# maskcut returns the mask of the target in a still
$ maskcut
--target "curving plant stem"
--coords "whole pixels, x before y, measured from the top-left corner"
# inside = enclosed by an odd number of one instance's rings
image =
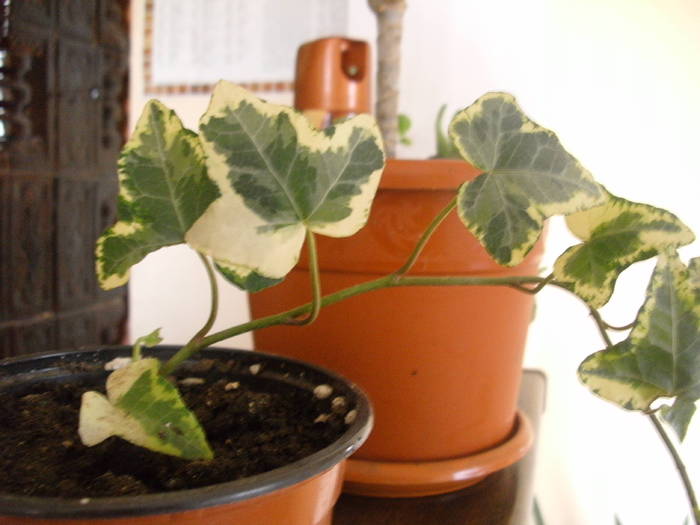
[[[314,234],[311,230],[307,230],[306,236],[309,258],[309,267],[311,280],[312,296],[311,310],[307,317],[300,319],[293,319],[285,323],[287,324],[301,326],[309,324],[316,320],[321,309],[321,302],[322,296],[321,289],[320,272],[318,262],[318,256]]]
[[[700,507],[689,476],[686,468],[680,456],[673,443],[662,424],[654,413],[648,414],[652,423],[670,454],[683,483],[692,511],[695,525],[700,525]]]
[[[208,318],[202,327],[178,353],[181,353],[190,356],[203,347],[201,344],[203,339],[211,330],[218,314],[219,296],[218,287],[215,274],[211,263],[207,257],[199,252],[196,252],[205,267],[210,286],[210,312]],[[172,358],[161,367],[161,374],[165,376],[171,373],[182,361],[174,363]]]
[[[387,157],[392,158],[396,156],[396,148],[399,134],[398,127],[398,111],[401,52],[400,48],[403,29],[403,17],[406,6],[405,0],[368,0],[369,5],[377,18],[377,99],[375,111],[379,127],[383,137]]]
[[[650,419],[655,428],[672,458],[678,473],[684,486],[690,506],[693,512],[693,516],[695,525],[700,525],[700,507],[693,487],[685,466],[680,455],[659,419],[657,418],[655,413],[647,413]],[[594,308],[590,308],[590,312],[602,337],[605,342],[607,348],[614,346],[607,332],[608,329],[617,329],[609,326],[602,318],[598,310]]]
[[[205,267],[210,286],[210,313],[208,319],[200,330],[191,339],[196,340],[200,339],[209,333],[216,319],[218,312],[219,297],[217,281],[211,263],[207,257],[201,253],[197,252],[200,259]]]
[[[511,286],[515,284],[536,286],[546,279],[534,276],[483,277],[466,276],[462,277],[438,276],[397,276],[390,274],[380,278],[355,285],[324,296],[319,305],[323,307],[331,305],[354,296],[386,288],[406,286]],[[164,374],[169,373],[199,350],[228,338],[252,331],[280,324],[284,324],[302,315],[310,313],[314,305],[310,302],[280,313],[257,319],[214,333],[203,338],[198,342],[187,345],[178,351],[162,368]]]
[[[393,275],[397,276],[401,276],[408,273],[419,257],[433,234],[446,218],[457,206],[457,197],[455,196],[442,211],[441,210],[421,236],[407,260]]]

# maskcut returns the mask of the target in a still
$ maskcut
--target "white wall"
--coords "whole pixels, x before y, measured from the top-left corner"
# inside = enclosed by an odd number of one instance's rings
[[[401,110],[414,119],[414,148],[401,154],[418,158],[433,153],[433,116],[443,102],[453,110],[466,106],[487,90],[506,90],[517,96],[524,109],[539,123],[556,130],[564,143],[614,194],[672,209],[696,232],[700,232],[699,190],[700,56],[700,3],[695,0],[516,0],[410,0],[405,22]],[[536,490],[549,525],[611,525],[616,512],[625,525],[680,525],[688,510],[678,478],[650,424],[640,415],[627,413],[593,397],[576,381],[576,366],[586,355],[603,347],[583,307],[560,291],[543,291],[528,345],[526,365],[545,369],[549,378],[549,398],[541,435]],[[139,335],[161,325],[169,342],[182,342],[204,319],[187,320],[186,314],[205,311],[208,300],[204,278],[198,263],[179,248],[153,254],[134,271],[131,287],[132,334]],[[651,269],[648,264],[624,273],[613,301],[604,311],[610,322],[624,324],[631,321],[642,298],[641,282]],[[141,0],[134,0],[132,110],[135,116],[144,101],[140,76]],[[351,1],[351,36],[373,41],[375,32],[372,16],[363,1]],[[206,104],[206,97],[180,96],[161,99],[176,108],[191,127]],[[695,482],[700,485],[700,428],[696,421],[682,449]],[[244,295],[232,292],[225,295],[226,325],[247,318]],[[552,225],[547,263],[573,242],[558,224]],[[231,344],[249,348],[250,339],[242,336]],[[700,255],[697,241],[684,255]]]

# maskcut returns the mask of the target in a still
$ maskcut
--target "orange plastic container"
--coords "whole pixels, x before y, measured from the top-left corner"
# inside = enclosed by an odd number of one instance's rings
[[[309,42],[301,46],[297,53],[295,73],[295,90],[294,107],[306,113],[318,127],[325,127],[331,124],[334,119],[370,111],[371,88],[370,77],[371,72],[370,49],[366,42],[338,37],[329,37]]]
[[[332,508],[340,493],[343,477],[343,467],[339,465],[330,470],[304,482],[263,496],[231,504],[208,507],[189,511],[174,513],[168,512],[143,516],[134,516],[110,519],[47,519],[24,517],[0,516],[0,525],[87,525],[91,524],[120,525],[228,525],[232,524],[241,525],[281,524],[288,525],[331,525],[332,515]]]
[[[257,383],[285,383],[311,391],[319,384],[329,385],[336,395],[343,396],[356,412],[356,416],[337,441],[311,455],[282,467],[247,478],[193,489],[145,495],[86,499],[48,498],[0,494],[0,524],[5,525],[103,525],[230,525],[331,525],[332,510],[341,490],[347,458],[366,438],[372,426],[372,412],[367,398],[356,386],[325,370],[289,359],[247,351],[215,348],[202,351],[202,358],[233,360],[241,366],[240,378],[255,363],[263,368],[255,374]],[[26,356],[0,361],[0,389],[22,388],[23,384],[57,380],[69,381],[76,377],[87,380],[104,379],[103,364],[115,358],[130,355],[130,347],[114,347],[80,352],[66,352],[37,356]],[[172,355],[179,347],[160,346],[148,350],[149,355],[164,359]]]
[[[358,383],[369,395],[375,409],[375,427],[368,441],[352,458],[348,470],[352,475],[354,458],[367,462],[436,462],[460,458],[503,445],[513,433],[526,332],[533,316],[533,296],[506,287],[411,287],[386,289],[357,296],[323,309],[316,323],[302,327],[283,326],[264,329],[254,334],[255,348],[310,361],[332,369]],[[478,170],[460,160],[388,160],[367,226],[353,237],[340,239],[317,236],[323,290],[324,294],[387,274],[401,267],[424,229],[454,196],[458,185],[478,175]],[[522,264],[514,268],[505,268],[494,263],[475,238],[467,230],[454,213],[437,230],[410,274],[417,275],[460,275],[483,276],[537,275],[544,244],[540,241]],[[307,262],[303,258],[282,284],[250,296],[251,314],[256,318],[307,302],[311,296]],[[514,455],[513,462],[525,452],[521,451]]]

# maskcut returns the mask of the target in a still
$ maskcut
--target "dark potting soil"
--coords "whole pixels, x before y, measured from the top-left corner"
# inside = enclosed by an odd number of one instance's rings
[[[80,400],[83,391],[97,389],[93,384],[37,384],[22,392],[0,393],[0,492],[19,495],[78,498],[145,494],[193,488],[234,480],[271,470],[307,456],[329,445],[345,431],[345,415],[348,408],[338,404],[332,407],[333,396],[320,400],[310,392],[294,386],[276,384],[271,392],[268,383],[252,375],[234,380],[215,379],[200,385],[179,384],[186,403],[195,413],[204,428],[215,455],[212,461],[188,461],[142,449],[114,436],[94,447],[84,447],[77,434]]]

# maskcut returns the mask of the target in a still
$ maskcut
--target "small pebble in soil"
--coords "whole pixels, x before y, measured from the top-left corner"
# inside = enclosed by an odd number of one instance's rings
[[[259,364],[254,364],[249,366],[249,370],[251,374],[256,375],[260,372],[261,368],[261,365]]]
[[[188,377],[180,380],[179,383],[186,386],[201,385],[205,383],[205,379],[197,377]]]
[[[321,384],[314,388],[313,392],[316,398],[321,399],[326,399],[332,394],[333,390],[331,386],[326,384]]]
[[[337,396],[332,399],[331,403],[331,407],[334,412],[339,414],[344,413],[346,409],[347,403],[346,399],[342,396]]]
[[[186,461],[138,448],[118,438],[112,438],[94,447],[83,447],[77,434],[81,394],[93,384],[37,384],[19,394],[0,392],[0,492],[36,496],[85,498],[84,505],[92,498],[154,493],[193,488],[235,480],[269,471],[305,457],[329,445],[344,432],[345,411],[352,407],[349,398],[344,399],[348,406],[341,412],[335,410],[343,403],[330,385],[323,384],[313,393],[293,385],[268,385],[264,376],[251,380],[231,381],[231,371],[247,370],[249,364],[237,365],[233,360],[216,364],[213,374],[224,378],[208,380],[203,384],[180,385],[184,401],[197,415],[217,456],[216,461]],[[195,370],[188,370],[184,378],[199,375]],[[71,469],[65,470],[66,458],[70,458]],[[25,468],[31,459],[31,468]]]
[[[320,414],[314,421],[314,423],[324,423],[328,421],[331,417],[331,415],[329,414]]]
[[[347,425],[348,425],[352,424],[355,420],[357,416],[357,411],[353,409],[349,411],[346,415],[344,420]]]
[[[107,362],[104,366],[105,371],[113,371],[128,366],[132,361],[132,357],[119,357]]]

